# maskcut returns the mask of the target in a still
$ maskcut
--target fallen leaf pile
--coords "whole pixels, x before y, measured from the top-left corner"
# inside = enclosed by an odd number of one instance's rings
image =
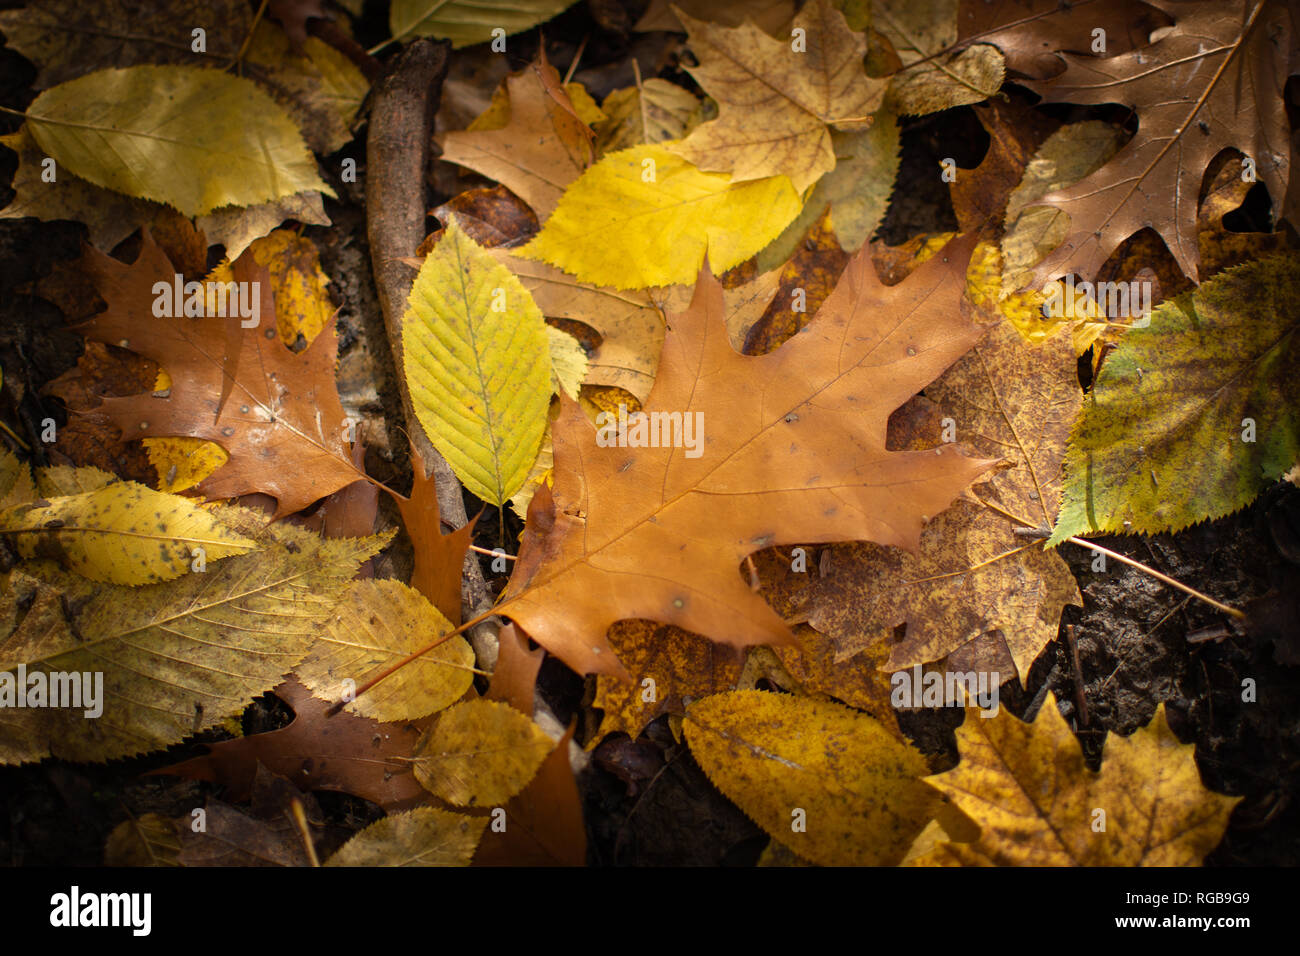
[[[1203,783],[1191,737],[1203,702],[1174,718],[1176,691],[1151,690],[1146,727],[1088,713],[1075,636],[1082,556],[1115,555],[1097,535],[1166,535],[1243,510],[1300,463],[1300,191],[1292,164],[1300,19],[1283,0],[1113,2],[836,0],[645,4],[392,0],[383,22],[357,4],[107,2],[94,17],[67,0],[0,12],[8,47],[36,65],[33,93],[0,141],[18,156],[5,219],[78,220],[88,229],[80,254],[23,288],[63,312],[75,352],[47,376],[4,385],[0,489],[0,763],[101,762],[194,745],[147,768],[202,795],[187,814],[125,811],[104,848],[111,864],[330,866],[582,865],[624,837],[592,822],[598,766],[649,793],[665,771],[632,767],[643,752],[685,755],[768,841],[760,865],[1198,866],[1220,844],[1237,800]],[[354,148],[376,80],[415,48],[451,58],[430,150],[429,236],[392,258],[411,284],[402,315],[382,315],[346,229],[380,158]],[[1221,613],[1221,637],[1239,635],[1244,612],[1143,566]],[[1078,697],[1072,705],[1047,692],[1070,654]],[[324,793],[349,794],[366,813],[342,824]],[[946,205],[923,231],[914,208],[936,191]],[[192,41],[173,36],[180,8],[196,23]],[[354,38],[379,27],[383,42],[366,52]],[[581,45],[551,40],[591,21]]]

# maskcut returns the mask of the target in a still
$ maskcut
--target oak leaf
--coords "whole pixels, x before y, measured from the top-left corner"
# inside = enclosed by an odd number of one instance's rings
[[[1157,230],[1182,270],[1195,280],[1199,275],[1196,224],[1200,187],[1208,164],[1223,148],[1236,148],[1252,160],[1258,179],[1267,186],[1275,214],[1283,208],[1290,174],[1291,152],[1283,89],[1292,66],[1288,61],[1294,26],[1286,4],[1277,0],[1248,0],[1228,5],[1212,0],[1175,3],[1164,0],[1154,5],[1176,17],[1175,25],[1153,44],[1106,60],[1063,52],[1064,72],[1029,85],[1047,101],[1091,105],[1117,102],[1137,112],[1139,130],[1111,161],[1073,186],[1044,196],[1042,202],[1070,215],[1070,229],[1065,241],[1034,269],[1035,283],[1072,271],[1090,280],[1122,240],[1148,226]]]
[[[278,339],[269,319],[276,312],[266,269],[247,257],[236,261],[232,276],[250,289],[259,282],[261,323],[257,329],[240,328],[241,318],[169,316],[154,318],[155,283],[172,284],[174,268],[148,235],[137,258],[130,267],[89,248],[84,261],[109,308],[78,327],[89,338],[126,347],[158,363],[172,376],[172,391],[166,399],[146,394],[105,398],[96,412],[107,415],[127,437],[189,436],[215,442],[229,454],[229,462],[202,482],[197,490],[210,497],[231,497],[259,491],[277,498],[277,517],[292,513],[363,477],[351,460],[345,418],[334,381],[337,335],[332,328],[325,330],[301,353],[290,352]]]
[[[796,16],[792,24],[806,43],[806,49],[787,39],[776,40],[749,22],[732,29],[694,19],[679,10],[678,16],[685,24],[700,65],[688,69],[692,76],[719,104],[719,117],[698,127],[671,149],[702,170],[728,173],[736,183],[784,174],[800,193],[836,166],[829,128],[850,131],[866,129],[883,96],[883,83],[868,78],[862,66],[866,50],[865,38],[849,30],[842,14],[825,0],[812,0]]]
[[[509,122],[500,128],[448,132],[441,137],[442,159],[462,165],[501,183],[522,198],[543,222],[550,215],[568,185],[578,178],[591,162],[593,132],[578,115],[554,68],[544,58],[507,79]]]
[[[579,672],[621,673],[604,634],[615,619],[657,619],[733,645],[792,641],[786,625],[738,575],[739,562],[755,550],[786,543],[865,539],[915,549],[923,526],[992,463],[956,455],[950,445],[931,452],[887,452],[884,442],[888,414],[977,342],[983,330],[966,314],[964,269],[974,239],[955,242],[897,287],[880,284],[865,248],[850,261],[837,286],[807,328],[767,356],[741,356],[728,343],[722,287],[706,270],[689,309],[671,318],[659,374],[645,411],[678,415],[674,442],[687,446],[686,422],[695,429],[694,447],[603,447],[577,403],[563,401],[553,432],[556,465],[553,492],[542,484],[533,499],[516,569],[498,609]]]
[[[1241,798],[1223,796],[1204,788],[1194,758],[1194,745],[1181,743],[1169,727],[1163,703],[1150,724],[1127,738],[1111,735],[1106,742],[1099,774],[1085,766],[1081,750],[1050,693],[1033,723],[1024,723],[1005,711],[990,719],[971,707],[957,733],[960,764],[948,772],[925,778],[982,828],[974,842],[938,842],[930,853],[912,861],[915,865],[951,862],[967,865],[1038,866],[1196,866],[1219,843],[1232,810]]]

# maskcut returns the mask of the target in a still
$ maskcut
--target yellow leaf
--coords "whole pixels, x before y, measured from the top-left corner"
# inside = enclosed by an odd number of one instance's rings
[[[502,804],[527,786],[555,744],[538,725],[507,703],[480,698],[456,705],[443,712],[431,730],[417,743],[413,756],[414,774],[421,784],[442,800],[457,806],[490,806]]]
[[[324,864],[328,867],[468,866],[488,821],[488,817],[474,817],[433,807],[419,807],[410,811],[389,816],[372,824],[351,838]]]
[[[503,129],[508,125],[511,114],[509,83],[504,83],[494,89],[488,108],[471,122],[466,128],[467,132]],[[582,84],[577,82],[570,82],[562,85],[574,109],[580,119],[589,125],[595,125],[607,120],[607,114],[593,99]]]
[[[76,467],[68,466],[51,466],[38,469],[36,476],[36,486],[40,496],[46,498],[73,495],[95,491],[107,485],[118,481],[117,476],[93,466]]]
[[[27,126],[39,146],[63,168],[89,182],[127,195],[168,203],[189,217],[229,205],[254,205],[305,190],[317,190],[334,195],[317,173],[315,162],[295,124],[275,101],[252,81],[214,70],[190,67],[144,65],[95,72],[42,92],[27,109]]]
[[[39,760],[56,751],[62,759],[97,762],[156,750],[217,725],[282,680],[310,650],[341,591],[362,563],[386,545],[392,534],[356,539],[328,539],[286,524],[266,524],[265,514],[223,507],[215,512],[222,523],[256,540],[261,552],[235,556],[171,581],[136,587],[97,585],[41,561],[11,572],[0,596],[0,700],[0,758],[0,764]],[[52,706],[19,708],[13,703],[25,667],[29,704],[36,674],[47,689],[74,675],[83,675],[81,706]]]
[[[453,627],[423,595],[398,581],[370,579],[351,582],[333,612],[315,650],[297,669],[298,678],[319,697],[332,700],[345,696],[347,690],[362,684],[367,677],[398,662]],[[464,638],[456,636],[400,669],[348,705],[350,711],[382,721],[415,720],[445,708],[461,698],[473,683],[474,653]]]
[[[581,345],[575,337],[559,329],[546,325],[552,367],[554,392],[558,393],[562,391],[574,400],[578,400],[580,387],[586,377],[588,369],[588,358]]]
[[[200,555],[204,563],[258,549],[256,543],[226,529],[211,515],[187,499],[159,492],[134,482],[117,482],[92,491],[58,497],[12,508],[0,515],[0,533],[11,537],[23,558],[49,558],[91,579],[125,585],[140,585],[163,581],[187,573]]]
[[[974,843],[938,843],[930,854],[943,853],[966,865],[1055,866],[1196,866],[1220,841],[1232,809],[1241,798],[1218,795],[1203,786],[1194,758],[1195,745],[1180,743],[1168,725],[1163,703],[1150,724],[1127,738],[1111,735],[1106,742],[1100,774],[1086,768],[1081,749],[1057,707],[1054,695],[1049,695],[1034,723],[1024,723],[1005,711],[987,719],[971,708],[956,733],[961,761],[952,771],[926,778],[982,828]]]
[[[550,345],[543,316],[521,282],[462,231],[453,217],[439,242],[425,260],[414,283],[403,322],[404,370],[415,412],[433,445],[440,451],[469,491],[499,507],[521,488],[537,454],[546,423],[551,389]]]
[[[567,189],[539,235],[517,252],[520,257],[548,262],[585,281],[622,290],[694,282],[706,254],[713,270],[720,272],[740,263],[774,239],[799,213],[802,201],[788,178],[780,176],[734,184],[726,174],[702,172],[660,144],[648,144],[606,155]]]
[[[221,446],[203,439],[185,436],[162,438],[145,438],[143,442],[151,462],[159,476],[159,490],[175,494],[196,486],[228,461],[229,456]]]
[[[107,866],[179,866],[178,858],[181,846],[181,826],[178,821],[155,813],[147,813],[122,822],[111,832],[105,846],[104,861]]]
[[[921,754],[900,741],[876,720],[835,703],[753,690],[742,690],[707,697],[689,706],[684,725],[691,752],[716,786],[767,832],[799,856],[821,865],[892,865],[899,862],[940,803],[919,779],[928,771]]]

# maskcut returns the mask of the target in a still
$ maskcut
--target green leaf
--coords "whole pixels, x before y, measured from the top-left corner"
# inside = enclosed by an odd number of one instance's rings
[[[39,95],[27,109],[27,127],[39,146],[63,168],[88,182],[132,196],[170,204],[187,216],[200,215],[226,205],[249,206],[312,189],[335,195],[318,177],[314,159],[295,124],[271,96],[250,80],[208,69],[173,66],[137,66],[95,72],[52,88]]]
[[[187,498],[156,491],[138,483],[123,480],[96,489],[23,504],[0,513],[0,534],[12,541],[22,558],[48,558],[90,579],[126,585],[143,585],[174,578],[190,571],[193,562],[201,555],[203,564],[258,549],[256,543],[223,527],[212,515]]]
[[[262,552],[236,556],[172,581],[138,587],[95,585],[43,562],[10,573],[0,596],[0,736],[0,763],[27,762],[54,754],[72,761],[102,761],[157,750],[219,723],[242,710],[254,697],[276,685],[306,654],[318,636],[341,591],[363,562],[385,545],[392,534],[356,539],[327,539],[289,525],[255,526],[266,518],[231,508],[217,512],[223,523],[259,540]],[[103,675],[97,716],[85,716],[89,705],[32,707],[15,706],[20,664],[30,685],[36,674],[84,675],[80,686],[90,693],[93,675]]]
[[[439,242],[425,259],[412,289],[403,323],[404,370],[416,415],[434,446],[443,455],[467,489],[485,501],[500,506],[523,485],[540,446],[551,395],[550,334],[540,311],[521,282],[461,230],[453,218]]]
[[[513,0],[508,4],[483,3],[472,0],[393,0],[390,9],[390,29],[394,40],[410,36],[431,36],[452,41],[453,47],[458,48],[493,39],[493,30],[501,28],[506,36],[522,32],[557,15],[572,4],[574,0]]]
[[[1149,327],[1131,329],[1107,359],[1071,436],[1065,464],[1064,501],[1049,546],[1076,535],[1100,531],[1151,533],[1178,530],[1205,519],[1215,519],[1246,506],[1271,482],[1292,468],[1300,452],[1300,256],[1289,253],[1244,264],[1212,278],[1195,291],[1162,304],[1152,312]]]
[[[702,172],[660,144],[647,144],[608,154],[581,175],[567,190],[540,233],[517,253],[524,258],[545,261],[591,283],[625,290],[694,282],[707,252],[711,268],[718,273],[742,262],[777,237],[798,214],[802,203],[788,177],[776,176],[734,184],[727,174]]]

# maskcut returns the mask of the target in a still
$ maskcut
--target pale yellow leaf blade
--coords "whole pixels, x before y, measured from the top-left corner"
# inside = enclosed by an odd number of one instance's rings
[[[324,864],[328,867],[373,867],[468,866],[488,821],[488,817],[474,817],[433,807],[419,807],[410,811],[389,816],[372,824],[351,838]]]

